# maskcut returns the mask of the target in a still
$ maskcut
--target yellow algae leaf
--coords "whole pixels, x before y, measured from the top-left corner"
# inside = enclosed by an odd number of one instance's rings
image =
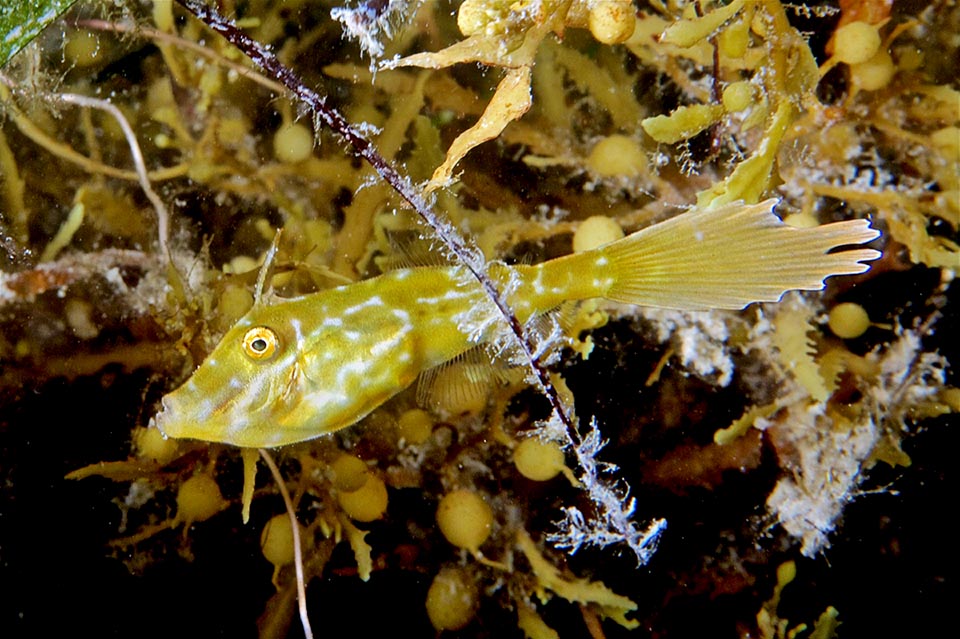
[[[828,606],[815,623],[814,628],[808,639],[835,639],[838,635],[838,628],[841,624],[838,620],[839,614],[838,610],[832,606]]]
[[[470,36],[440,51],[421,53],[382,63],[381,68],[386,69],[408,66],[438,69],[469,62],[509,69],[501,82],[479,121],[456,139],[449,149],[444,163],[437,169],[425,190],[429,192],[449,183],[455,165],[476,145],[499,136],[509,122],[519,119],[531,106],[531,69],[542,41],[552,31],[561,34],[567,21],[572,0],[549,0],[544,2],[516,3],[509,6],[508,13],[502,3],[489,6],[466,3],[467,13],[460,21],[461,30]]]
[[[361,580],[365,582],[369,580],[372,570],[372,559],[371,554],[372,548],[365,540],[368,531],[362,531],[355,526],[346,515],[341,515],[339,519],[347,538],[349,544],[353,550],[358,569],[358,574]]]
[[[463,63],[474,62],[489,66],[516,67],[528,64],[532,61],[530,46],[523,46],[525,39],[521,36],[493,36],[477,35],[458,42],[438,52],[423,52],[404,57],[397,60],[384,62],[382,66],[386,69],[408,66],[436,69],[440,69]],[[536,51],[535,45],[532,52]]]
[[[517,534],[517,544],[529,562],[533,573],[537,579],[542,590],[548,590],[573,603],[597,605],[603,615],[614,620],[618,624],[628,629],[636,628],[640,622],[627,619],[626,615],[636,609],[636,604],[626,597],[616,594],[601,582],[592,582],[586,579],[566,579],[562,577],[559,570],[542,555],[530,537],[523,530]],[[541,593],[540,597],[543,601],[546,597]]]
[[[550,62],[565,69],[568,79],[585,91],[601,106],[609,113],[616,126],[626,130],[633,130],[636,122],[640,120],[642,114],[638,103],[634,98],[632,92],[622,90],[620,78],[616,78],[596,61],[590,57],[568,47],[556,45],[550,46],[545,45],[544,49],[549,49],[553,58]],[[565,99],[561,99],[561,104],[565,103]],[[538,99],[543,99],[538,93]]]
[[[85,208],[82,202],[77,202],[70,211],[66,219],[55,235],[43,250],[40,258],[41,262],[49,262],[54,260],[61,250],[68,246],[83,222],[85,213]]]
[[[547,625],[536,611],[530,606],[521,604],[517,606],[518,620],[518,627],[524,634],[527,639],[560,639],[559,633]]]
[[[901,466],[905,468],[911,466],[912,461],[908,454],[902,449],[902,442],[900,437],[888,432],[881,436],[872,451],[870,456],[871,460],[880,461],[885,463],[891,467]]]
[[[913,263],[921,263],[931,267],[938,268],[956,269],[960,260],[960,245],[946,237],[932,236],[927,232],[925,221],[920,214],[910,216],[905,221],[898,216],[890,216],[886,218],[888,226],[890,237],[908,247],[910,259]]]
[[[255,482],[259,453],[257,449],[245,448],[241,448],[241,456],[243,464],[243,482],[241,502],[242,506],[241,512],[243,524],[247,524],[249,522],[251,506],[255,488]]]
[[[750,158],[741,162],[727,178],[711,187],[697,194],[697,205],[703,207],[713,207],[738,201],[749,203],[757,202],[768,186],[774,163],[783,135],[796,116],[796,109],[786,102],[782,102],[778,108],[759,145]]]
[[[705,67],[712,66],[714,48],[706,38],[689,47],[682,47],[664,42],[660,39],[662,34],[672,23],[656,15],[640,15],[636,23],[636,27],[631,37],[623,44],[631,53],[646,66],[661,70],[681,86],[686,94],[692,97],[706,98],[710,91],[695,83],[684,73],[680,73],[677,62],[688,60],[693,63]],[[721,55],[721,67],[726,70],[756,69],[766,56],[762,47],[750,47],[739,59]]]
[[[131,481],[145,477],[159,470],[160,466],[157,462],[135,459],[117,461],[97,462],[72,471],[65,475],[64,479],[78,480],[96,476],[119,482]]]
[[[914,406],[912,413],[919,419],[923,419],[940,416],[954,412],[960,412],[960,388],[954,387],[945,387],[939,390],[938,395],[930,400],[919,403]]]
[[[668,115],[659,115],[641,120],[641,127],[655,140],[662,143],[672,144],[690,138],[704,130],[719,120],[724,111],[722,105],[713,105],[700,104],[679,107]]]
[[[0,129],[0,187],[2,188],[4,211],[10,219],[9,223],[20,242],[25,242],[30,238],[27,229],[29,214],[26,207],[24,198],[26,183],[25,179],[21,177],[16,158],[7,141],[6,135]]]
[[[927,104],[922,107],[935,109],[927,114],[926,119],[931,119],[935,116],[939,119],[948,122],[956,122],[960,121],[960,92],[947,84],[942,85],[923,85],[916,88],[916,91],[929,97],[938,104]]]
[[[865,360],[852,353],[845,348],[841,346],[836,348],[832,348],[818,358],[818,363],[821,377],[824,381],[828,390],[831,394],[838,389],[841,374],[847,371],[863,376],[862,370],[865,365]]]
[[[727,21],[737,14],[744,4],[744,0],[736,0],[726,6],[720,7],[701,16],[693,19],[681,20],[673,24],[665,30],[661,36],[660,41],[664,43],[671,44],[686,48],[694,45],[710,36]]]
[[[773,337],[773,341],[779,352],[781,362],[786,369],[792,372],[795,378],[807,391],[811,397],[818,402],[825,402],[831,393],[820,372],[820,367],[814,358],[814,344],[808,334],[815,329],[811,324],[813,309],[804,304],[798,296],[791,296],[789,304],[782,304],[774,321],[776,326]]]
[[[567,101],[565,85],[567,75],[564,68],[558,64],[557,55],[561,47],[548,40],[539,51],[533,77],[534,92],[537,96],[537,109],[553,127],[565,128],[570,126],[574,115],[574,109]]]
[[[731,423],[729,427],[717,430],[714,435],[714,443],[721,445],[728,444],[745,434],[750,427],[760,418],[767,418],[782,407],[780,402],[773,402],[762,406],[751,406],[746,409],[740,418]]]
[[[944,407],[943,414],[951,411],[956,412],[960,412],[960,388],[956,387],[946,387],[941,390],[939,401]]]
[[[532,100],[530,88],[531,78],[531,69],[527,66],[509,70],[498,86],[496,92],[478,122],[472,127],[456,138],[448,150],[445,161],[435,171],[425,190],[428,192],[447,184],[450,180],[455,165],[474,147],[497,137],[510,122],[518,119],[529,110]]]
[[[383,63],[381,68],[388,69],[405,66],[440,69],[463,63],[475,63],[506,68],[515,68],[532,64],[542,40],[550,31],[562,29],[570,1],[562,1],[553,6],[547,6],[543,14],[537,16],[538,21],[532,22],[514,13],[506,22],[502,32],[489,34],[485,32],[473,35],[437,52],[423,52]]]
[[[561,323],[569,340],[568,346],[578,353],[583,360],[588,359],[594,347],[592,336],[588,334],[581,338],[583,334],[606,325],[609,320],[609,314],[605,311],[600,309],[599,303],[595,300],[589,300],[575,307],[572,311],[572,315],[566,315],[561,318]]]

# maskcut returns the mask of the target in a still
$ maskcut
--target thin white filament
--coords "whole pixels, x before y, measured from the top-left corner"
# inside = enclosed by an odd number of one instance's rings
[[[169,213],[163,202],[152,188],[147,172],[142,152],[131,126],[121,111],[113,104],[105,100],[77,94],[64,93],[51,96],[60,101],[85,107],[98,109],[111,115],[119,124],[124,134],[131,152],[135,169],[140,185],[156,212],[158,223],[158,232],[160,248],[169,256],[168,240],[169,232]]]
[[[314,639],[308,616],[305,588],[303,561],[299,526],[292,501],[282,476],[272,457],[266,449],[258,449],[260,455],[269,468],[277,484],[285,504],[288,515],[290,519],[294,545],[294,561],[296,576],[298,604],[299,614],[306,639]]]

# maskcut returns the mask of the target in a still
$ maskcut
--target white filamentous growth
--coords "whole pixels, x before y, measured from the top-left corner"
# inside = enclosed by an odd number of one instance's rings
[[[384,42],[392,39],[397,31],[415,11],[418,2],[413,4],[405,0],[388,0],[385,6],[370,6],[373,2],[362,2],[354,8],[336,7],[331,10],[331,17],[343,25],[344,36],[357,41],[362,51],[371,57],[371,71],[375,68],[376,60],[384,55],[385,47]]]
[[[548,540],[558,548],[567,549],[572,555],[585,546],[603,547],[623,543],[627,544],[635,554],[639,565],[647,564],[655,552],[660,537],[667,525],[665,519],[654,519],[644,528],[639,527],[632,519],[637,501],[630,494],[630,488],[624,481],[608,478],[618,470],[617,465],[598,461],[596,456],[606,443],[602,438],[596,422],[592,421],[586,434],[582,436],[578,433],[579,442],[572,442],[567,429],[562,427],[550,429],[572,444],[572,449],[581,471],[577,478],[598,511],[590,520],[576,507],[565,507],[563,519],[556,523],[559,530],[547,536]]]

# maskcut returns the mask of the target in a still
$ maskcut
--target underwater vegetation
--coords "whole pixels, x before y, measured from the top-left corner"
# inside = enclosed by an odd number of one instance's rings
[[[360,636],[563,637],[841,637],[915,635],[943,626],[957,592],[945,517],[956,491],[956,271],[960,263],[960,9],[950,2],[855,2],[548,0],[501,2],[118,1],[77,3],[0,70],[0,576],[16,590],[0,604],[2,636],[33,636],[69,629],[115,636]]]

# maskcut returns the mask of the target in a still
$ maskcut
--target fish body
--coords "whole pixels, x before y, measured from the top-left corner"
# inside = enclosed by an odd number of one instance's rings
[[[164,397],[155,423],[165,435],[252,447],[275,447],[303,441],[347,427],[411,384],[423,372],[494,339],[503,326],[499,311],[476,279],[462,266],[431,266],[397,270],[364,281],[269,304],[258,304],[234,325],[184,385]],[[829,253],[834,247],[871,241],[879,234],[861,219],[806,229],[787,228],[772,212],[774,200],[755,205],[734,205],[686,213],[604,246],[531,266],[509,266],[499,262],[488,263],[486,275],[502,292],[514,316],[522,323],[569,300],[603,298],[633,304],[682,309],[740,308],[754,301],[775,301],[788,289],[821,289],[825,276],[863,272],[880,253],[865,248]]]
[[[348,426],[412,383],[422,371],[440,365],[488,340],[499,313],[480,285],[464,267],[442,266],[396,270],[368,280],[273,304],[256,306],[235,324],[184,386],[163,398],[164,410],[158,424],[168,436],[220,441],[248,447],[278,446],[298,442]],[[491,265],[490,275],[502,281],[512,277],[526,294],[515,296],[522,320],[550,309],[572,296],[574,288],[566,279],[567,269]],[[272,353],[257,353],[251,346],[259,338]],[[551,275],[559,275],[562,281],[551,281]]]

